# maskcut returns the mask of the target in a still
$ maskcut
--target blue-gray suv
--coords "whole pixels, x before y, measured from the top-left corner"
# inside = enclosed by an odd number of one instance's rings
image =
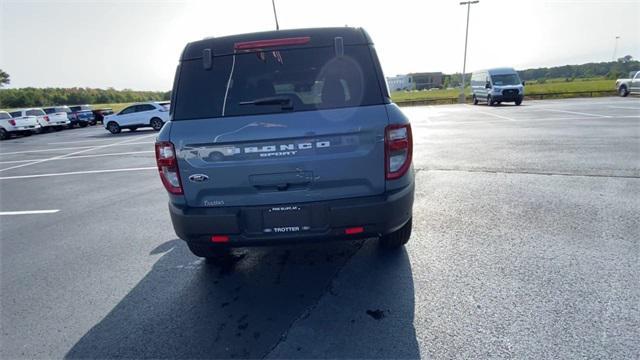
[[[412,165],[412,133],[409,121],[391,100],[372,40],[363,29],[345,27],[275,31],[205,39],[187,44],[181,56],[172,91],[171,119],[162,129],[155,144],[157,163],[161,180],[169,195],[169,210],[175,231],[196,256],[210,258],[231,247],[299,242],[355,239],[379,237],[385,247],[400,247],[410,240],[414,191],[414,173]]]

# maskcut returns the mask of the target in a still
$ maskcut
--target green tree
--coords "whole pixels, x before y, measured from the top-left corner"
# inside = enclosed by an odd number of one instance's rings
[[[0,87],[2,87],[5,85],[10,83],[10,75],[1,69],[0,70]]]

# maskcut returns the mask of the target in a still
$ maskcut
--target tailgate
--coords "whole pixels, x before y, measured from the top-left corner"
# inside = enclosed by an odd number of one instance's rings
[[[376,195],[385,191],[384,164],[384,130],[388,120],[384,105],[362,107],[207,119],[173,121],[170,135],[178,156],[178,164],[185,197],[190,207],[265,205],[317,201]]]

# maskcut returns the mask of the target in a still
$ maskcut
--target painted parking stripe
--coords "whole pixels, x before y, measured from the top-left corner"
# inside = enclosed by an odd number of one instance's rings
[[[595,117],[604,118],[611,118],[611,116],[598,114],[594,114],[581,112],[569,111],[565,110],[553,109],[546,108],[542,109],[538,109],[540,110],[563,113],[574,114],[578,115]]]
[[[157,167],[154,166],[152,167],[125,168],[117,169],[95,170],[82,171],[59,173],[38,174],[24,175],[12,176],[0,177],[0,180],[25,179],[30,178],[53,177],[58,176],[83,175],[86,174],[109,173],[122,172],[141,171],[156,170],[157,172]]]
[[[31,153],[51,152],[55,151],[74,150],[84,149],[99,148],[104,145],[97,146],[82,146],[76,147],[58,148],[54,148],[35,150],[30,150],[11,152],[4,153],[0,153],[1,156],[8,155],[15,155]],[[148,141],[146,142],[139,142],[119,143],[115,143],[109,146],[125,146],[134,145],[149,144],[153,144],[153,141]]]
[[[70,156],[62,158],[51,160],[65,160],[85,158],[90,158],[110,156],[119,156],[130,155],[152,153],[156,152],[152,150],[145,150],[147,151],[142,151],[124,152],[116,153],[98,154],[86,155]],[[26,163],[41,160],[43,159],[31,159],[29,160],[18,160],[4,161],[0,161],[0,165],[1,164]]]
[[[154,135],[143,136],[143,137],[124,140],[119,142],[110,144],[92,147],[91,148],[70,153],[40,160],[13,166],[6,168],[0,169],[0,172],[28,166],[37,164],[70,156],[91,151],[100,149],[132,142],[134,140],[138,140],[144,138],[148,138],[157,135],[153,134]]]
[[[496,114],[495,114],[491,112],[484,111],[477,109],[474,107],[474,112],[482,113],[483,114],[492,116],[498,118],[511,121],[516,121],[515,119],[508,117]],[[472,107],[474,106],[469,105],[465,105],[467,106]]]
[[[54,209],[56,210],[41,210],[21,211],[8,211],[0,212],[0,216],[9,215],[24,215],[43,214],[47,214],[56,213],[60,211],[59,209]]]

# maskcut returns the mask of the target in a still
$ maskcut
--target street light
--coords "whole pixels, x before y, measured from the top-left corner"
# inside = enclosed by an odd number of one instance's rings
[[[275,0],[272,0],[272,4],[274,15],[276,26],[276,30],[279,30],[279,27],[277,15],[275,4]]]
[[[466,33],[465,34],[465,46],[463,63],[463,67],[461,83],[461,91],[459,97],[459,103],[465,103],[465,93],[464,95],[465,81],[466,63],[467,47],[468,33],[469,21],[470,5],[479,3],[479,0],[471,1],[460,2],[460,5],[467,5]]]
[[[618,44],[618,40],[620,39],[620,36],[616,36],[615,39],[614,50],[612,58],[612,61],[616,61],[616,56]]]

